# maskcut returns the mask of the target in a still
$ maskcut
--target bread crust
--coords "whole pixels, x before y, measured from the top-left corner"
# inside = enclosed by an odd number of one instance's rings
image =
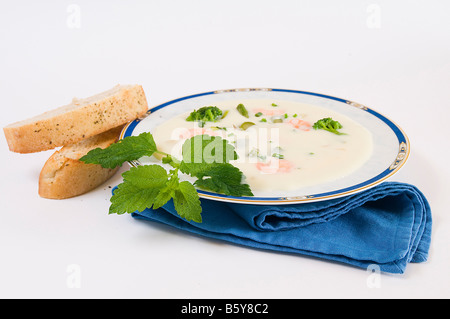
[[[43,151],[66,145],[73,144],[111,129],[124,124],[142,116],[148,111],[148,105],[143,88],[139,85],[119,85],[111,90],[90,98],[78,100],[74,100],[72,104],[40,115],[34,118],[8,125],[3,129],[10,150],[19,153],[30,153]]]
[[[112,169],[104,168],[99,165],[93,164],[86,164],[79,159],[93,149],[98,147],[105,148],[117,141],[123,126],[121,126],[108,131],[75,144],[64,146],[53,154],[46,162],[41,171],[39,178],[39,195],[44,198],[53,199],[64,199],[74,197],[85,193],[99,186],[108,180],[118,171],[119,167]]]

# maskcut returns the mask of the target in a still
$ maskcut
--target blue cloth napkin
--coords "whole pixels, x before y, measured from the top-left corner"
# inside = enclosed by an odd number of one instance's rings
[[[162,223],[193,234],[254,248],[315,257],[347,264],[365,269],[376,264],[382,272],[393,273],[404,273],[408,262],[419,263],[427,260],[430,246],[432,222],[430,206],[424,195],[415,187],[409,184],[394,182],[385,182],[363,192],[331,200],[291,205],[267,206],[227,203],[202,199],[202,223],[188,222],[178,216],[171,201],[160,209],[131,213],[133,218]]]

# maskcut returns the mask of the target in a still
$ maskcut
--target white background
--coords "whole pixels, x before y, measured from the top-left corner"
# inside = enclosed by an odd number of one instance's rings
[[[281,0],[173,1],[2,1],[0,5],[0,65],[1,127],[70,102],[73,97],[85,97],[108,89],[118,83],[137,83],[143,85],[150,107],[183,96],[212,90],[251,87],[272,87],[316,92],[352,100],[366,105],[387,116],[403,128],[410,138],[412,147],[410,160],[394,179],[414,184],[425,193],[432,207],[434,222],[429,262],[421,264],[410,264],[404,275],[381,275],[375,282],[367,271],[318,259],[260,251],[196,237],[162,226],[140,222],[128,216],[107,215],[111,188],[121,182],[121,173],[88,194],[62,201],[42,199],[37,193],[39,171],[53,151],[25,155],[9,152],[5,138],[0,139],[1,164],[0,245],[0,298],[11,298],[445,298],[450,297],[450,243],[449,180],[450,52],[450,2],[445,0],[422,1],[352,0],[331,1]]]

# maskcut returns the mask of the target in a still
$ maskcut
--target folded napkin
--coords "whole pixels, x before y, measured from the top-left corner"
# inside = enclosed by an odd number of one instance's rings
[[[368,266],[377,265],[382,272],[403,274],[409,262],[417,263],[427,261],[431,238],[432,219],[430,207],[426,198],[417,188],[409,184],[393,182],[385,182],[363,192],[331,200],[290,205],[267,206],[227,203],[201,199],[203,223],[188,222],[178,216],[171,201],[160,209],[131,213],[134,218],[167,224],[178,229],[199,235],[253,248],[310,256],[347,264],[367,269]]]

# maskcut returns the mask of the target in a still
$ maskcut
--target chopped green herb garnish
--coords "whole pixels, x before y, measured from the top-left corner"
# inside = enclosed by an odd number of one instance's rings
[[[286,112],[284,115],[284,118],[288,118],[288,114]]]
[[[222,130],[227,131],[227,128],[226,127],[212,126],[213,127],[209,127],[213,130]]]
[[[190,114],[186,120],[189,121],[209,121],[213,122],[216,121],[221,117],[223,113],[222,112],[218,107],[214,106],[206,106],[201,108],[190,113]]]
[[[243,104],[239,104],[236,108],[241,115],[247,118],[249,118],[249,115],[247,110]]]
[[[345,133],[338,132],[337,130],[342,128],[342,125],[337,121],[335,121],[331,118],[324,118],[320,120],[313,124],[313,128],[317,130],[318,129],[322,129],[338,135],[344,135]]]
[[[261,112],[259,112],[255,114],[255,117],[260,117],[264,114]]]
[[[266,156],[261,154],[259,149],[258,148],[254,148],[249,152],[248,156],[251,157],[256,157],[261,161],[265,161],[267,157]]]
[[[278,152],[280,152],[284,150],[279,146],[276,147],[275,148],[274,146],[273,151]],[[272,141],[269,142],[272,143]]]
[[[206,106],[201,108],[190,113],[190,114],[186,119],[186,121],[194,121],[199,122],[199,127],[204,127],[206,121],[207,122],[215,122],[220,119],[222,118],[222,112],[218,107],[214,106]]]
[[[272,157],[280,159],[284,159],[284,155],[278,153],[274,153],[273,155],[272,153]]]
[[[293,117],[295,118],[299,115],[296,114],[294,114]]]
[[[277,107],[278,105],[274,103],[270,104],[274,107]]]
[[[255,125],[255,123],[251,122],[244,122],[244,123],[240,125],[240,129],[245,130],[246,130],[250,127]]]
[[[252,149],[248,154],[249,157],[254,157],[258,156],[259,152],[259,149],[253,148]]]
[[[278,117],[274,118],[272,120],[273,123],[283,123],[283,119]]]
[[[228,115],[229,111],[230,110],[225,110],[227,111],[223,112],[223,114],[221,118],[222,119],[223,119]]]
[[[259,121],[261,122],[267,122],[267,120],[268,119],[264,118]]]

